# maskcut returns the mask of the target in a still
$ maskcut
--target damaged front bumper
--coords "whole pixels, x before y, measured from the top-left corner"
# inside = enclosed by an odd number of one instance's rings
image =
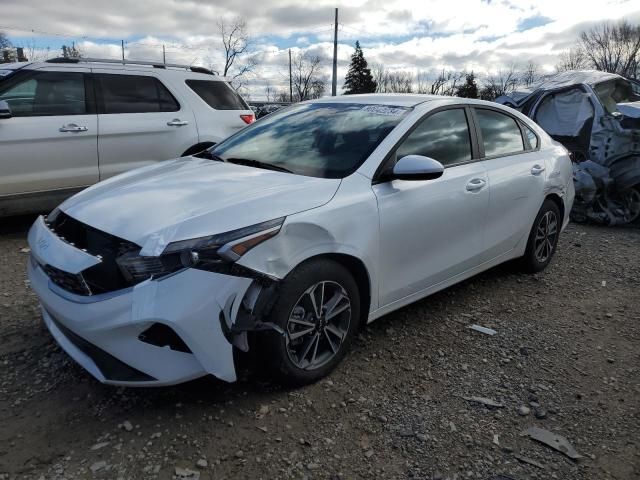
[[[69,355],[101,382],[115,385],[138,386],[158,386],[176,384],[209,374],[228,382],[236,381],[233,353],[233,345],[246,350],[246,330],[270,327],[258,321],[261,317],[255,314],[257,307],[266,308],[265,293],[271,294],[272,286],[256,279],[186,268],[163,278],[147,280],[132,287],[112,292],[87,296],[70,292],[52,281],[45,271],[47,264],[62,268],[59,248],[51,248],[51,243],[60,241],[38,220],[28,235],[32,254],[27,270],[31,286],[40,299],[44,322],[55,339]],[[66,262],[87,261],[87,253],[65,244]]]

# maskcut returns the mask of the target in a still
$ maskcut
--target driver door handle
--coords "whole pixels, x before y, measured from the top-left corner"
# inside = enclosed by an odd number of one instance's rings
[[[480,178],[474,178],[468,182],[466,186],[466,190],[471,192],[475,192],[480,190],[486,186],[486,182],[484,179]]]
[[[166,123],[169,126],[184,126],[188,125],[189,122],[187,121],[183,121],[178,118],[176,118]]]
[[[74,123],[70,123],[66,125],[64,125],[58,130],[61,132],[85,132],[89,129],[85,126],[78,126],[78,125]]]
[[[545,167],[538,164],[535,164],[531,169],[531,174],[536,176],[541,174],[541,173],[545,171]]]

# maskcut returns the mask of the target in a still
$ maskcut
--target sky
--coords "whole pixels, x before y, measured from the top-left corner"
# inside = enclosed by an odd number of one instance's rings
[[[218,71],[221,67],[222,49],[217,24],[220,19],[245,18],[251,39],[251,50],[260,65],[247,79],[247,95],[254,100],[264,99],[266,86],[272,89],[288,89],[288,50],[317,54],[324,58],[322,74],[326,77],[330,91],[334,8],[339,7],[338,90],[343,83],[355,41],[360,40],[368,64],[383,64],[388,70],[408,70],[433,76],[442,69],[471,70],[480,75],[495,73],[512,65],[523,67],[531,61],[537,64],[542,72],[552,72],[560,53],[574,44],[580,32],[599,22],[626,19],[634,23],[640,22],[640,2],[633,0],[356,0],[350,2],[273,0],[84,0],[80,2],[41,0],[21,0],[4,5],[0,18],[0,28],[16,46],[25,46],[28,53],[38,58],[57,56],[62,44],[76,43],[84,56],[116,59],[121,57],[121,40],[125,41],[125,57],[138,60],[161,61],[164,44],[167,62],[206,66]]]

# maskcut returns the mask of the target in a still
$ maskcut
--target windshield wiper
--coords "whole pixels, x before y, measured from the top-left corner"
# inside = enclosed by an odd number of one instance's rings
[[[193,157],[208,159],[217,161],[224,162],[225,160],[215,154],[206,149],[192,156],[195,156]]]
[[[234,158],[229,158],[225,160],[227,162],[242,165],[259,168],[289,173],[293,173],[292,171],[284,167],[273,164],[252,159]]]

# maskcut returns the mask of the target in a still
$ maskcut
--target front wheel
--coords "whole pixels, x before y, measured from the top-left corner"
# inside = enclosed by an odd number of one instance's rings
[[[265,359],[271,366],[271,370],[278,380],[289,385],[301,385],[314,382],[325,376],[337,366],[345,355],[351,344],[360,320],[360,300],[358,287],[350,272],[338,263],[331,260],[320,259],[308,262],[298,267],[283,280],[276,303],[270,315],[270,320],[283,330],[283,335],[273,331],[266,332],[261,340],[263,342]]]
[[[521,260],[521,264],[525,271],[533,273],[541,271],[549,264],[556,250],[562,221],[559,209],[556,203],[551,200],[545,200],[535,220],[529,236],[525,253]]]

